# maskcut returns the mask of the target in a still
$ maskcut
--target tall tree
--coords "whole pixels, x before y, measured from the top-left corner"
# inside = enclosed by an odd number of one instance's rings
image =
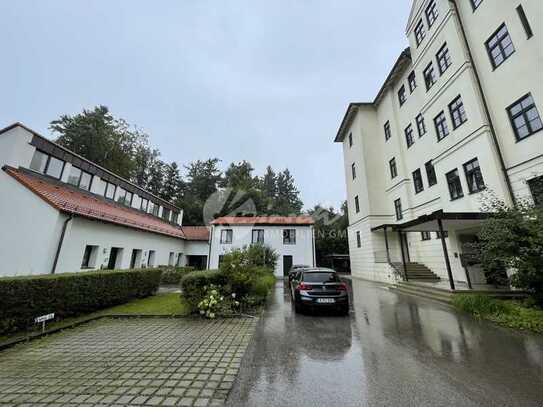
[[[157,196],[161,196],[163,191],[164,183],[164,170],[165,166],[164,162],[157,158],[150,163],[149,172],[149,178],[147,188],[151,193]]]
[[[134,173],[131,181],[143,188],[147,188],[149,183],[150,175],[150,170],[154,162],[160,158],[160,152],[156,149],[152,149],[146,144],[140,144],[136,149],[134,160]]]
[[[296,187],[294,179],[287,168],[285,170],[277,175],[277,195],[275,200],[273,209],[276,214],[284,216],[300,214],[303,207],[303,203],[299,197],[300,193]]]
[[[271,166],[268,166],[265,174],[262,180],[261,187],[265,209],[266,214],[270,214],[273,212],[273,208],[274,202],[277,196],[277,177]]]
[[[183,188],[183,181],[181,177],[179,168],[176,162],[172,162],[171,164],[164,164],[164,170],[163,187],[161,193],[161,197],[164,199],[172,202],[178,199],[181,192]]]
[[[73,116],[64,115],[50,123],[50,129],[58,135],[56,142],[65,147],[106,168],[127,179],[132,179],[135,168],[134,156],[138,147],[147,143],[148,136],[137,129],[131,129],[127,122],[122,119],[116,118],[110,113],[108,108],[104,106],[98,106],[91,110],[85,110],[81,113]]]

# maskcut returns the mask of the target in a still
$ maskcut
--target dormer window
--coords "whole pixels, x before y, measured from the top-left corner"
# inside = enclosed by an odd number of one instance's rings
[[[42,152],[38,150],[36,150],[30,164],[30,169],[57,179],[61,179],[64,167],[65,162]]]

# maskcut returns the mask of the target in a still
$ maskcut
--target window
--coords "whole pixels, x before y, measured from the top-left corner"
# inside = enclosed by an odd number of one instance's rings
[[[155,250],[149,250],[147,265],[149,268],[153,268],[155,265],[155,260],[156,254]]]
[[[485,189],[485,185],[479,163],[477,158],[476,158],[468,162],[463,165],[468,186],[469,193],[474,193],[479,192]]]
[[[357,196],[355,196],[355,209],[356,213],[359,213],[360,211],[359,201],[359,197]]]
[[[147,199],[143,199],[142,197],[141,201],[140,208],[141,211],[146,212],[148,211],[149,201]]]
[[[391,122],[387,121],[384,126],[385,140],[388,141],[391,137],[391,130],[390,123]]]
[[[356,232],[357,246],[359,248],[361,248],[361,235],[360,231],[358,231]]]
[[[414,32],[415,32],[416,43],[418,47],[421,44],[424,39],[426,34],[424,24],[422,19],[421,19],[415,28]]]
[[[526,14],[522,5],[519,5],[516,9],[524,29],[526,33],[528,39],[529,39],[533,36],[533,32],[530,24],[527,18]]]
[[[431,240],[431,233],[426,231],[422,232],[421,233],[421,237],[422,241],[426,241]]]
[[[421,171],[422,170],[418,169],[412,173],[414,186],[415,190],[415,193],[419,193],[424,190],[423,182],[422,177]]]
[[[105,198],[113,200],[115,196],[116,185],[108,182],[106,182],[106,186],[104,194]]]
[[[414,144],[413,129],[411,124],[404,130],[407,146],[409,148]]]
[[[283,244],[288,245],[292,245],[296,244],[296,230],[294,229],[284,229],[283,232]]]
[[[57,179],[61,178],[64,167],[65,162],[53,157],[48,155],[40,151],[36,150],[34,154],[30,164],[30,168],[35,171],[45,174]]]
[[[425,13],[429,29],[430,28],[431,28],[437,19],[438,17],[438,13],[437,6],[435,0],[432,0],[426,9]]]
[[[433,161],[428,161],[425,165],[426,175],[427,173],[428,186],[430,187],[437,184],[437,178],[434,166],[432,162]]]
[[[74,186],[84,190],[89,191],[91,186],[92,175],[72,165],[70,172],[67,182],[68,183]]]
[[[430,63],[426,68],[423,73],[424,74],[424,78],[427,91],[429,91],[436,82],[437,79],[433,65],[433,63]]]
[[[442,111],[434,120],[437,135],[438,141],[440,141],[449,135],[449,131],[446,119],[445,113]]]
[[[171,209],[167,208],[164,207],[162,213],[162,219],[169,222],[171,213]]]
[[[172,212],[172,217],[171,221],[172,223],[177,224],[179,223],[179,212]]]
[[[447,182],[450,194],[451,200],[455,200],[464,197],[463,192],[458,170],[456,169],[446,174]]]
[[[448,236],[448,231],[444,231],[443,233],[443,237],[446,238],[448,238],[449,234]],[[436,232],[436,237],[437,239],[441,239],[441,234],[440,232]]]
[[[352,173],[352,178],[353,180],[356,179],[356,166],[354,162],[351,167]]]
[[[536,106],[531,94],[528,94],[516,102],[507,109],[517,141],[522,140],[543,129],[543,124]]]
[[[353,146],[353,142],[352,133],[349,133],[348,139],[349,141],[349,146],[351,147]]]
[[[415,71],[412,71],[408,77],[408,81],[411,94],[416,89],[417,85],[416,80],[416,76]]]
[[[175,254],[174,252],[170,252],[169,255],[168,266],[174,266],[175,262]]]
[[[466,122],[467,122],[467,117],[461,96],[456,97],[449,105],[449,109],[454,129],[456,129]]]
[[[476,10],[483,1],[484,0],[470,0],[471,2],[472,7],[474,11]]]
[[[178,253],[176,263],[176,267],[181,267],[182,265],[182,259],[183,253]]]
[[[219,268],[220,267],[224,260],[224,255],[219,255],[218,264]]]
[[[45,154],[40,151],[36,150],[34,154],[30,164],[30,168],[35,171],[42,173],[45,173],[45,168],[46,170],[47,163],[49,156]]]
[[[142,251],[139,249],[133,249],[132,251],[130,263],[130,269],[138,268],[142,266],[141,265]]]
[[[394,203],[396,218],[398,220],[402,220],[403,218],[402,207],[400,198],[399,198],[394,201]]]
[[[539,206],[543,205],[543,176],[542,176],[528,180],[528,185],[535,205]]]
[[[404,106],[403,105],[406,101],[406,92],[405,85],[402,85],[398,92],[398,98],[400,106]]]
[[[448,68],[452,65],[452,63],[449,51],[446,43],[445,43],[436,55],[438,65],[440,74],[443,75]]]
[[[220,243],[223,244],[231,244],[233,240],[233,230],[231,229],[224,229],[226,230],[221,230]]]
[[[419,138],[426,134],[426,127],[425,123],[424,118],[421,113],[416,117],[416,121]]]
[[[131,204],[132,199],[133,195],[132,193],[127,191],[123,188],[118,186],[115,194],[116,198],[115,201],[123,205],[130,206]]]
[[[160,207],[161,206],[155,203],[153,204],[152,215],[153,215],[157,217],[159,216]]]
[[[258,243],[263,244],[264,242],[264,230],[262,229],[254,229],[256,230],[252,230],[252,242],[253,244]]]
[[[506,25],[504,24],[486,41],[486,46],[493,68],[495,69],[498,67],[515,52],[515,49],[508,31]]]
[[[81,265],[81,269],[86,269],[93,268],[95,265],[97,256],[98,248],[97,246],[87,245],[85,249]]]
[[[392,179],[393,179],[398,175],[396,162],[394,157],[389,161],[390,173]]]

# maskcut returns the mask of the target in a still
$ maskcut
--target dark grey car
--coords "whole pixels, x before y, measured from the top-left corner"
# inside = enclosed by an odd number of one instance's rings
[[[295,273],[290,283],[290,289],[291,297],[295,307],[296,312],[300,313],[307,310],[324,309],[334,309],[346,316],[349,312],[349,303],[348,288],[346,284],[342,282],[336,272],[332,269],[316,268],[310,269],[303,269]]]

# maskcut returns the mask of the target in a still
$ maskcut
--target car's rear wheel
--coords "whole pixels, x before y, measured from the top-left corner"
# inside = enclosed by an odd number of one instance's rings
[[[340,314],[343,316],[348,316],[350,312],[349,305],[343,305],[340,310]]]
[[[304,310],[302,304],[299,303],[295,301],[294,304],[295,312],[299,314],[302,314]]]

